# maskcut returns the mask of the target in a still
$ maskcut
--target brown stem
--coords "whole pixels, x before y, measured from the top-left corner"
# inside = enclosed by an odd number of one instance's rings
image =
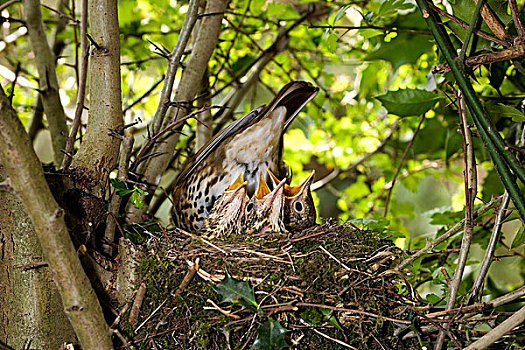
[[[15,112],[10,106],[3,90],[0,85],[0,159],[6,168],[13,187],[22,201],[34,225],[46,260],[54,273],[54,278],[63,302],[64,309],[84,349],[112,349],[112,345],[109,328],[104,319],[101,308],[89,281],[80,263],[64,220],[64,212],[57,204],[46,182],[42,168],[26,133]]]
[[[513,20],[519,38],[520,36],[521,40],[525,40],[525,29],[521,23],[520,14],[516,0],[509,0],[509,5]]]
[[[85,98],[87,74],[89,50],[88,44],[87,33],[88,2],[87,0],[86,0],[82,0],[81,14],[80,27],[81,53],[80,68],[79,66],[80,74],[78,84],[78,88],[75,112],[74,118],[66,145],[65,152],[62,162],[62,168],[65,169],[71,165],[73,148],[81,121],[81,117],[84,109],[84,102]]]
[[[486,1],[482,6],[480,11],[481,15],[488,26],[491,30],[498,38],[507,42],[512,43],[513,39],[511,35],[507,32],[504,26],[500,21],[498,17],[497,17],[489,6]],[[476,3],[481,0],[474,0]]]
[[[47,40],[44,24],[42,18],[40,0],[24,0],[24,7],[25,19],[29,34],[31,44],[35,57],[35,61],[39,77],[39,90],[41,93],[44,109],[48,120],[52,141],[54,163],[57,167],[61,164],[62,156],[61,152],[64,148],[65,144],[65,136],[68,132],[66,122],[66,118],[63,107],[60,100],[58,82],[56,74],[55,56],[50,47]]]
[[[394,187],[395,184],[403,163],[409,151],[412,147],[412,146],[425,118],[424,114],[420,120],[418,125],[415,130],[412,138],[410,142],[407,146],[400,160],[399,166],[397,167],[396,171],[392,180],[392,184],[389,190],[387,197],[385,201],[384,216],[386,217],[388,210],[389,204]]]
[[[464,350],[484,349],[495,342],[502,337],[507,333],[513,329],[517,327],[525,321],[525,305],[523,307],[496,327],[481,338],[476,341],[465,348]]]
[[[433,10],[438,13],[442,16],[450,20],[464,29],[468,31],[469,24],[454,16],[436,6],[430,2],[427,2],[428,6]],[[484,39],[497,43],[508,48],[511,44],[511,42],[508,42],[488,33],[477,29],[473,29],[473,33]]]

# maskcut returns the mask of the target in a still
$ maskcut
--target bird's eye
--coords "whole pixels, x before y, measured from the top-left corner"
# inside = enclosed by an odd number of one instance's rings
[[[249,202],[246,207],[247,214],[248,212],[249,214],[252,210],[253,212],[254,204],[251,202]]]
[[[298,212],[300,213],[301,212],[305,209],[304,208],[303,204],[299,201],[298,201],[294,203],[294,209]]]

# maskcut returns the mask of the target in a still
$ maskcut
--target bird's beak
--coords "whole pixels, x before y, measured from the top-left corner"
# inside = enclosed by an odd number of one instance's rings
[[[257,190],[255,194],[255,198],[259,200],[260,200],[267,196],[267,195],[271,193],[271,192],[264,178],[263,173],[264,172],[260,171],[259,176],[259,182]]]
[[[237,189],[239,187],[244,183],[245,183],[244,178],[244,172],[245,171],[241,172],[237,179],[229,186],[225,189],[225,191],[229,191]]]
[[[289,198],[293,198],[298,196],[303,193],[309,189],[313,181],[315,173],[314,169],[312,172],[300,185],[296,186],[288,186],[288,188],[285,188],[285,195]]]

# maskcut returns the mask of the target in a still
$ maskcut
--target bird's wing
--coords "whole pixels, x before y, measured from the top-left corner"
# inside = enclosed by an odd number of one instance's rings
[[[251,123],[260,113],[265,106],[264,105],[258,107],[242,117],[236,120],[220,131],[205,144],[195,155],[192,161],[186,165],[182,172],[177,176],[176,184],[187,179],[200,164],[221,144],[227,139]]]
[[[303,81],[295,81],[289,83],[283,87],[272,101],[262,110],[257,119],[259,120],[263,118],[265,114],[270,112],[276,108],[282,106],[286,107],[287,113],[286,121],[284,125],[283,133],[287,128],[304,106],[316,96],[319,90],[318,88],[307,82]]]

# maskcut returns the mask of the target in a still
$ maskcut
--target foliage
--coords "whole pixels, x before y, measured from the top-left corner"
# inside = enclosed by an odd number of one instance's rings
[[[407,0],[352,2],[320,2],[320,15],[302,22],[303,10],[319,3],[304,0],[298,3],[257,0],[237,0],[231,2],[225,16],[219,42],[208,66],[211,105],[220,105],[274,43],[281,28],[293,28],[287,35],[287,48],[278,52],[260,72],[256,89],[251,89],[234,112],[239,116],[268,101],[289,80],[308,80],[320,88],[319,95],[292,124],[284,138],[284,158],[293,171],[295,183],[315,168],[318,182],[314,193],[320,221],[333,216],[394,238],[399,246],[413,251],[424,247],[428,238],[439,237],[465,216],[463,140],[459,127],[457,88],[453,75],[434,73],[432,68],[445,62],[416,4]],[[137,150],[148,138],[147,122],[151,120],[159,103],[161,83],[167,65],[158,48],[166,48],[168,52],[175,46],[188,6],[186,1],[160,0],[154,1],[118,1],[121,38],[121,67],[124,116],[125,123],[139,121],[134,130]],[[524,57],[516,57],[479,66],[466,66],[470,82],[491,120],[493,129],[504,137],[510,152],[518,148],[525,120],[523,106],[525,84]],[[29,128],[34,114],[37,97],[38,77],[22,16],[22,4],[15,3],[3,10],[3,30],[0,34],[0,83],[12,97],[13,105],[23,124]],[[507,257],[493,263],[486,285],[485,297],[492,299],[523,284],[523,225],[516,214],[509,213],[504,224],[497,253]],[[446,271],[453,276],[462,239],[453,235],[433,249],[453,252],[419,258],[411,266],[410,280],[430,304],[443,303],[447,288]],[[69,117],[73,117],[78,83],[76,42],[77,26],[70,22],[56,38],[63,41],[63,49],[58,58],[57,71],[61,100]],[[504,189],[486,148],[474,131],[473,141],[479,176],[477,208],[484,202],[502,194]],[[474,248],[459,297],[467,296],[491,235],[494,212],[476,218]],[[183,128],[173,163],[176,172],[194,151],[196,120],[190,120]],[[110,182],[117,194],[139,209],[143,207],[146,193],[139,186],[114,180]],[[475,5],[473,1],[453,1],[439,7],[470,25]],[[505,0],[489,0],[489,4],[510,36],[518,33]],[[467,57],[503,50],[502,44],[475,35],[468,45]],[[452,20],[442,17],[447,35],[457,50],[462,46],[468,31]],[[51,162],[49,134],[45,127],[33,138],[36,151],[43,163]],[[56,13],[43,6],[43,19],[49,34],[56,27]],[[148,235],[131,224],[127,235],[140,242]],[[279,333],[280,325],[268,321],[264,329]],[[481,20],[476,29],[493,34],[486,22]],[[170,182],[174,172],[170,169],[161,181],[161,186]],[[256,300],[247,294],[240,299],[256,307]],[[79,19],[79,9],[66,8],[67,14]],[[166,209],[156,214],[163,223],[168,223]],[[415,133],[419,119],[409,116],[425,116],[419,132]],[[503,280],[501,270],[511,271],[513,276]],[[385,218],[384,208],[389,199],[389,211]],[[219,120],[214,127],[218,128],[228,121]],[[400,161],[407,148],[406,159]],[[180,70],[174,80],[180,80]]]

